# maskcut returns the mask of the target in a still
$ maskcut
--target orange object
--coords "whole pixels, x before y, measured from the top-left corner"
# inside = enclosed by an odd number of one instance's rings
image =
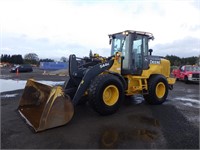
[[[19,72],[18,67],[16,73],[17,75],[18,77]]]

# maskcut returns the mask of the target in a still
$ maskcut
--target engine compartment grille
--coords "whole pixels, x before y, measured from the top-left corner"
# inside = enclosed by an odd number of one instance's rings
[[[191,77],[195,78],[199,78],[199,73],[196,73],[191,75],[193,76]]]

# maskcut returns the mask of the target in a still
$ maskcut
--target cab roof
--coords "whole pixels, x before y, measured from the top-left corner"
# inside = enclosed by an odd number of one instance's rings
[[[140,31],[130,30],[126,30],[124,31],[112,34],[109,34],[109,37],[117,34],[130,34],[128,33],[133,34],[135,33],[135,34],[148,36],[150,39],[154,39],[154,37],[152,33]]]

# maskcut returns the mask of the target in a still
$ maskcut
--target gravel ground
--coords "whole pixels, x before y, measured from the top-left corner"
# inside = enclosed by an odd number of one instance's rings
[[[173,90],[169,92],[168,100],[163,105],[153,106],[147,104],[141,96],[134,96],[126,99],[120,110],[115,114],[108,116],[99,116],[88,104],[84,105],[75,106],[75,114],[72,120],[66,125],[41,132],[36,133],[26,124],[17,111],[19,100],[22,94],[23,90],[10,91],[1,93],[1,149],[70,149],[77,148],[84,149],[88,148],[97,149],[101,148],[136,149],[199,149],[199,110],[200,106],[199,93],[199,84],[186,84],[182,82],[176,82]],[[66,76],[52,75],[43,75],[43,70],[34,69],[33,73],[25,73],[17,75],[9,73],[7,69],[1,69],[1,79],[11,79],[26,80],[31,77],[37,80],[59,81],[63,81],[67,78]],[[6,95],[15,95],[14,97],[4,96]]]

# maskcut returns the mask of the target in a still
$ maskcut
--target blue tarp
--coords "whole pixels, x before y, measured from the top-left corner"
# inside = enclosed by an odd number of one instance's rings
[[[52,70],[67,69],[68,67],[68,63],[64,62],[40,62],[40,69],[47,70]]]

